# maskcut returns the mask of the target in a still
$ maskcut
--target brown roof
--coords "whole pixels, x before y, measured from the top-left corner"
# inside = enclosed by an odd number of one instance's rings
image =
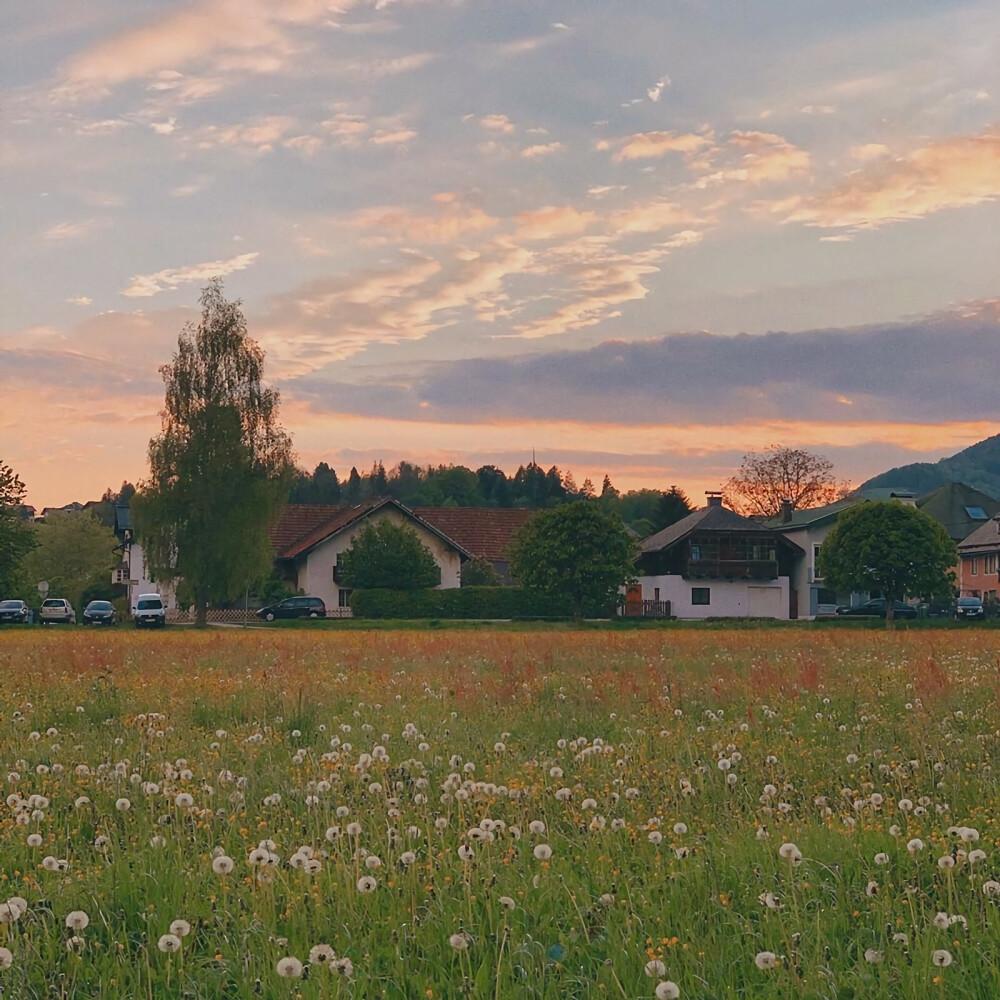
[[[536,511],[516,508],[432,507],[416,507],[413,511],[425,521],[459,544],[475,556],[494,561],[505,561],[508,557],[508,550],[516,532],[534,516]]]
[[[437,507],[422,507],[411,510],[391,499],[382,498],[370,500],[356,506],[314,505],[287,504],[271,531],[271,541],[277,556],[287,560],[296,557],[385,503],[392,503],[408,513],[467,555],[480,556],[495,561],[506,560],[508,548],[515,532],[533,516],[534,511],[517,509]]]
[[[640,543],[640,554],[666,550],[696,531],[709,531],[775,534],[776,529],[758,521],[744,517],[729,509],[718,504],[709,505],[693,512],[671,525],[643,539]],[[783,537],[782,542],[801,552],[801,548]]]
[[[270,536],[272,546],[280,557],[298,541],[335,516],[337,512],[348,509],[343,507],[327,505],[287,504],[281,511],[278,521],[271,527]]]

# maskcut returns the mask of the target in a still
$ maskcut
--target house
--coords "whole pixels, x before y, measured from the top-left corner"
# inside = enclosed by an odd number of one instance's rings
[[[143,548],[134,531],[130,506],[116,503],[114,510],[114,531],[119,543],[117,550],[122,556],[121,562],[112,572],[112,583],[125,586],[129,609],[133,608],[139,594],[159,593],[168,612],[177,609],[177,599],[174,585],[165,581],[159,582],[155,581],[148,566]]]
[[[537,511],[522,508],[440,507],[415,507],[414,512],[423,519],[437,528],[471,553],[473,557],[490,561],[502,585],[513,583],[510,571],[509,551],[514,535],[534,517]]]
[[[271,533],[279,573],[297,590],[322,598],[329,609],[349,609],[351,593],[340,578],[337,566],[338,556],[348,548],[365,525],[387,518],[411,526],[435,559],[441,574],[440,589],[461,586],[461,566],[467,560],[478,557],[486,558],[493,564],[501,579],[509,581],[508,550],[514,535],[533,515],[534,511],[496,508],[423,507],[409,508],[393,498],[376,498],[352,507],[323,505],[286,505]]]
[[[959,544],[959,562],[958,581],[960,596],[995,600],[1000,590],[1000,578],[997,573],[1000,566],[1000,513],[982,524]]]
[[[626,615],[637,600],[652,603],[653,612],[669,603],[669,613],[680,618],[737,617],[798,618],[798,594],[791,582],[806,554],[799,546],[773,527],[740,515],[725,507],[719,493],[708,493],[708,505],[641,541],[637,563],[638,581],[626,590]]]
[[[917,506],[944,526],[950,537],[958,544],[1000,512],[1000,502],[979,490],[964,483],[954,482],[943,485],[917,499]]]
[[[834,614],[839,606],[854,606],[869,599],[868,593],[839,593],[826,586],[819,570],[819,555],[823,542],[836,523],[838,514],[863,502],[877,500],[896,500],[911,505],[917,503],[911,490],[879,488],[857,492],[840,500],[819,507],[796,510],[786,500],[779,515],[765,522],[804,551],[805,557],[795,568],[792,587],[800,597],[800,616],[809,619],[822,615]]]

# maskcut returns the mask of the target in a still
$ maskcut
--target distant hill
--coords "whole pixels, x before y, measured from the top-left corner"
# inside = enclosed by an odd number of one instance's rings
[[[886,487],[904,487],[912,490],[919,495],[951,482],[961,482],[981,490],[991,496],[1000,498],[1000,433],[975,444],[951,456],[934,463],[916,463],[895,468],[870,479],[861,488]]]

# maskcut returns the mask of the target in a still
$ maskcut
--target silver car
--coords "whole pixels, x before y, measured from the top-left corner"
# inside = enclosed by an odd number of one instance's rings
[[[70,602],[63,598],[47,598],[43,603],[40,610],[39,619],[42,625],[59,623],[66,624],[76,624],[76,614]]]

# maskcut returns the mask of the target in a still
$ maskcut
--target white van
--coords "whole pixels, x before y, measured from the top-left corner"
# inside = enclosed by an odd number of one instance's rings
[[[140,594],[132,610],[133,619],[136,627],[164,627],[166,623],[166,608],[160,594]]]

